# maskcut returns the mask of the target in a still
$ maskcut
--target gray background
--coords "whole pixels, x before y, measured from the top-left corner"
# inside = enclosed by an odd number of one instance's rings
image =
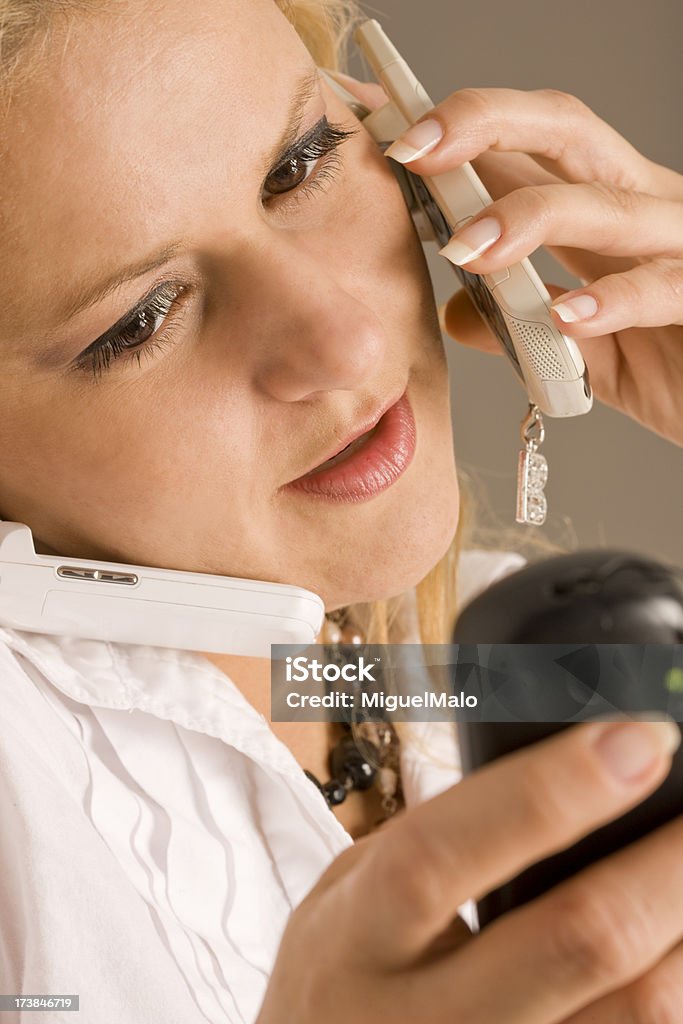
[[[683,4],[680,0],[582,0],[550,4],[532,0],[492,0],[466,3],[446,0],[387,0],[380,6],[362,5],[369,16],[378,18],[437,103],[457,88],[468,86],[503,86],[525,89],[552,87],[576,94],[650,158],[683,171],[681,128]],[[530,530],[564,546],[621,546],[683,565],[683,450],[650,433],[626,417],[596,402],[591,414],[569,420],[547,419],[544,451],[550,464],[548,524],[542,529],[514,524],[515,483],[520,419],[525,410],[525,396],[506,360],[470,350],[451,340],[447,344],[452,375],[454,433],[458,463],[475,480],[499,527],[512,526],[512,542],[522,542]],[[438,302],[443,303],[456,288],[455,274],[430,244],[429,257]],[[532,259],[545,279],[570,288],[577,283],[540,251]],[[351,69],[361,77],[371,77],[356,61]]]

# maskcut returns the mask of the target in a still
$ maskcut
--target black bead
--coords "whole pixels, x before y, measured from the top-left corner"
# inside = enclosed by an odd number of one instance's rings
[[[346,799],[347,793],[345,786],[335,778],[322,785],[322,791],[329,806],[335,806],[342,803]]]
[[[330,766],[332,775],[336,778],[345,780],[350,779],[353,788],[359,790],[369,789],[372,785],[376,776],[376,769],[356,745],[350,736],[342,739],[333,750],[330,756]],[[374,744],[366,741],[365,746],[375,762],[379,761],[378,751]]]

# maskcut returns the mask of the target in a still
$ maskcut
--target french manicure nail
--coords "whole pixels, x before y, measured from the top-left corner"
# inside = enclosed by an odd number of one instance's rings
[[[608,771],[620,781],[637,782],[641,776],[647,775],[658,760],[673,753],[680,746],[681,734],[678,725],[671,719],[652,721],[635,721],[610,725],[601,732],[597,742],[596,749]]]
[[[443,137],[443,129],[440,123],[434,119],[427,119],[413,125],[385,150],[385,154],[402,164],[408,163],[421,157],[432,151],[436,147]]]
[[[491,217],[486,217],[466,226],[454,236],[439,253],[458,266],[462,266],[474,260],[486,251],[501,237],[502,229],[498,221]]]
[[[552,308],[565,323],[573,323],[588,319],[596,314],[598,310],[598,304],[594,297],[588,294],[584,294],[556,303],[552,304]]]

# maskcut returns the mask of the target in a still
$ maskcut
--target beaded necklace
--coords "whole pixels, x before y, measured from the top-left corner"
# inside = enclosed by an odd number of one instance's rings
[[[390,720],[384,717],[382,721],[345,721],[338,724],[341,730],[341,737],[330,752],[328,762],[331,778],[323,784],[310,770],[304,769],[305,774],[319,789],[331,810],[343,802],[351,790],[366,791],[373,787],[379,790],[384,817],[374,824],[380,824],[392,816],[404,804],[400,774],[400,740]],[[332,613],[326,617],[324,646],[326,661],[342,665],[348,660],[339,646],[350,645],[359,648],[366,642],[366,638],[357,626],[344,622],[343,618]]]

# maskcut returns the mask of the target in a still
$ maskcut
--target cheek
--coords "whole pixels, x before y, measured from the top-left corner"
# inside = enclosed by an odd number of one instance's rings
[[[63,553],[145,564],[174,564],[179,568],[216,571],[215,566],[199,568],[220,550],[228,561],[233,551],[263,552],[268,546],[265,499],[258,491],[260,476],[256,471],[255,436],[250,409],[243,400],[190,373],[156,374],[153,387],[141,377],[95,393],[62,402],[69,412],[58,420],[48,415],[49,402],[12,414],[11,459],[4,459],[0,473],[0,507],[3,518],[27,522],[43,542]],[[249,562],[243,559],[236,574],[249,575]],[[182,394],[178,390],[177,378],[183,377]]]

